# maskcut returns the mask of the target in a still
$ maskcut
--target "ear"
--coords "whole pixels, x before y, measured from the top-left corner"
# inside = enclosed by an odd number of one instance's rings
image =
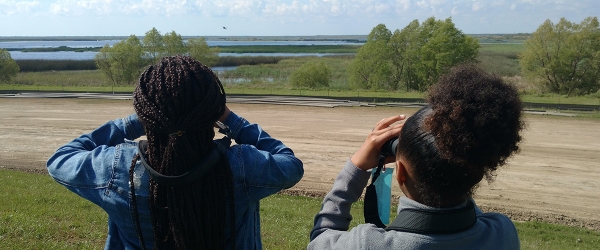
[[[406,166],[400,158],[399,157],[396,161],[396,178],[398,182],[398,183],[401,187],[406,181],[408,172],[407,174],[407,171]]]

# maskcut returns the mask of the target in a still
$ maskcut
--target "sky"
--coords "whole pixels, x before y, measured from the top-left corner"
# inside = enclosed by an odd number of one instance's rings
[[[556,23],[563,17],[572,22],[579,23],[587,17],[600,16],[600,0],[494,0],[490,1],[474,0],[271,0],[67,0],[0,0],[0,36],[122,36],[135,35],[142,36],[154,27],[163,34],[173,31],[183,36],[305,36],[328,35],[367,35],[377,24],[385,24],[390,31],[403,28],[415,19],[421,22],[431,17],[442,19],[451,18],[456,27],[466,34],[494,34],[533,33],[546,19]]]

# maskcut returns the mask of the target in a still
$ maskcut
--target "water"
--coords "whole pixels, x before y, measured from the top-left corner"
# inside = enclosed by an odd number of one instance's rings
[[[244,46],[265,45],[362,45],[365,43],[361,43],[342,41],[207,41],[208,46],[221,46],[219,47],[228,46]]]
[[[0,48],[50,48],[64,46],[75,48],[101,47],[107,44],[111,46],[120,41],[121,40],[99,40],[95,41],[14,41],[0,42]]]
[[[86,52],[61,51],[59,52],[29,52],[13,51],[9,51],[12,59],[17,60],[93,60],[97,52],[86,51]]]
[[[59,52],[31,52],[13,51],[9,51],[12,59],[17,60],[93,60],[97,52],[86,51],[86,52],[61,51]],[[331,55],[333,54],[317,53],[219,53],[219,56],[274,56],[286,57],[299,56],[314,56],[321,57],[327,55]],[[340,53],[335,55],[341,55]]]
[[[221,73],[229,70],[233,70],[237,68],[239,66],[216,66],[211,68],[213,72],[218,73],[216,74]]]
[[[30,48],[50,48],[64,46],[75,48],[102,47],[107,44],[111,46],[121,40],[99,40],[97,41],[22,41],[0,42],[0,48],[6,49],[11,48],[17,48],[21,49]],[[31,52],[9,51],[13,60],[19,60],[93,60],[97,52],[75,52],[71,51],[53,52]],[[340,41],[207,41],[208,46],[239,46],[262,45],[362,45],[363,43]],[[220,53],[219,56],[311,56],[323,56],[332,54],[316,53]]]
[[[0,42],[0,48],[50,48],[64,46],[75,48],[102,47],[107,44],[111,46],[122,40],[97,40],[95,41],[14,41]],[[243,46],[266,45],[361,45],[365,43],[361,43],[342,41],[218,41],[210,40],[206,42],[210,46]]]

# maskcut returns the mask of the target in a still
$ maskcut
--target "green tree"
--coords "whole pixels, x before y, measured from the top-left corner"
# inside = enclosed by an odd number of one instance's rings
[[[398,90],[403,83],[407,91],[412,89],[423,91],[430,85],[436,82],[438,78],[454,65],[469,61],[474,61],[477,56],[479,45],[478,41],[471,37],[467,36],[455,27],[450,18],[442,21],[432,17],[420,24],[416,19],[401,30],[397,30],[392,33],[382,24],[377,25],[370,33],[366,43],[359,49],[355,58],[348,69],[351,83],[359,88]]]
[[[392,78],[390,60],[391,50],[388,44],[391,38],[392,34],[384,24],[379,24],[370,32],[365,43],[358,51],[354,59],[348,68],[349,74],[349,79],[352,85],[360,89],[376,89],[385,88],[394,84],[390,82]]]
[[[94,60],[98,69],[102,70],[109,79],[113,84],[112,87],[118,81],[116,76],[118,69],[112,66],[112,59],[116,54],[110,46],[107,43],[95,56]]]
[[[145,63],[143,57],[144,51],[143,53],[142,45],[139,40],[135,35],[131,35],[126,40],[115,43],[112,47],[105,45],[95,57],[95,61],[98,68],[102,70],[109,78],[113,82],[113,86],[116,85],[127,84],[131,85],[139,76]]]
[[[189,55],[200,62],[208,66],[214,66],[218,60],[219,56],[219,48],[213,48],[209,47],[204,38],[196,38],[194,39],[189,39],[186,45]]]
[[[12,58],[10,54],[7,50],[1,49],[0,50],[0,82],[7,82],[11,81],[13,77],[15,77],[20,70],[19,66],[17,64]]]
[[[413,46],[417,57],[413,59],[415,69],[412,88],[420,91],[424,91],[438,80],[440,76],[453,66],[464,62],[475,61],[480,46],[477,40],[471,37],[466,35],[456,28],[450,18],[443,20],[436,20],[433,16],[424,21],[418,29],[417,39],[413,41],[416,46]]]
[[[525,50],[520,55],[520,63],[524,75],[533,81],[541,82],[550,92],[569,95],[589,94],[600,90],[600,29],[597,17],[588,17],[579,24],[572,23],[562,17],[556,25],[547,19],[532,35],[525,43]]]
[[[188,51],[187,50],[185,43],[183,41],[182,37],[174,31],[171,32],[166,34],[163,37],[164,47],[165,45],[164,52],[165,52],[163,56],[171,56],[175,55],[184,54]]]
[[[391,88],[395,90],[399,88],[401,82],[404,82],[406,87],[406,91],[413,89],[418,89],[418,80],[416,76],[416,69],[415,65],[417,64],[419,57],[418,55],[420,43],[419,36],[419,29],[420,25],[418,20],[414,20],[400,31],[396,30],[393,34],[390,40],[391,51],[390,54],[393,68],[392,75],[393,84]]]
[[[299,87],[316,88],[323,87],[329,87],[331,76],[331,69],[322,61],[308,61],[291,73],[290,77],[290,81],[293,87]]]
[[[146,59],[147,59],[147,64],[155,64],[164,56],[165,52],[165,45],[163,39],[163,37],[157,29],[153,27],[152,29],[146,32],[144,37],[142,41]]]

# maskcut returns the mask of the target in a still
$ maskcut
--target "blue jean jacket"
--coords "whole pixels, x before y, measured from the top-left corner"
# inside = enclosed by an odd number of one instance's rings
[[[140,249],[140,243],[135,228],[129,181],[129,171],[133,158],[138,152],[137,142],[132,141],[144,135],[144,130],[135,113],[125,118],[108,122],[90,133],[82,135],[57,150],[50,158],[47,163],[48,172],[56,181],[75,193],[99,206],[108,213],[108,235],[104,249]],[[235,249],[262,249],[260,227],[259,200],[294,185],[302,178],[304,172],[302,162],[294,156],[293,151],[278,140],[271,137],[256,124],[251,124],[243,118],[231,112],[224,123],[229,126],[236,144],[229,148],[227,155],[233,173],[235,196],[236,241]],[[134,183],[142,235],[148,249],[153,249],[153,238],[149,200],[149,177],[139,160],[134,167]]]

